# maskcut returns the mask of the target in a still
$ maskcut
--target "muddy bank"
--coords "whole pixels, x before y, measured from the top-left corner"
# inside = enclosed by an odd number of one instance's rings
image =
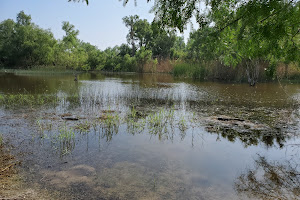
[[[0,199],[28,199],[32,200],[51,199],[55,199],[55,195],[51,194],[51,196],[49,191],[40,189],[36,189],[32,187],[28,187],[28,186],[23,179],[23,177],[18,173],[18,169],[21,165],[21,161],[17,160],[17,158],[10,153],[10,149],[9,145],[5,145],[4,142],[0,147]]]

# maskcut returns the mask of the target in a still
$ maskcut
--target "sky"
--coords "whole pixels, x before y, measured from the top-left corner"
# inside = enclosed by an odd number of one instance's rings
[[[68,21],[75,26],[75,28],[79,30],[79,39],[97,46],[101,50],[118,45],[123,43],[127,43],[126,37],[128,30],[123,23],[122,18],[131,15],[139,15],[141,19],[147,19],[150,23],[153,19],[155,14],[149,13],[154,1],[147,2],[146,0],[137,0],[137,6],[134,5],[134,0],[130,0],[124,8],[123,1],[115,0],[89,0],[89,5],[83,2],[76,3],[65,0],[0,0],[0,21],[8,19],[16,20],[16,14],[23,10],[27,14],[31,15],[32,20],[35,24],[44,29],[50,29],[56,38],[59,39],[63,38],[64,32],[61,27],[63,21]],[[185,31],[184,36],[186,40],[190,31]]]

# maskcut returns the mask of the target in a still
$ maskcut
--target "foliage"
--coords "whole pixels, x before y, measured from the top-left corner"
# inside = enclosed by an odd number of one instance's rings
[[[243,67],[243,74],[250,84],[254,86],[262,74],[274,79],[277,73],[277,66],[282,62],[285,66],[285,74],[287,74],[289,66],[299,66],[300,52],[300,36],[299,32],[300,6],[300,1],[255,1],[236,1],[228,0],[222,1],[216,0],[204,1],[200,0],[174,1],[169,0],[165,1],[157,0],[153,9],[156,15],[155,20],[150,23],[144,19],[140,19],[138,15],[124,17],[123,22],[128,29],[127,44],[108,48],[103,51],[91,44],[78,40],[79,31],[69,22],[62,22],[62,30],[66,33],[61,40],[55,39],[50,31],[42,29],[33,23],[31,17],[22,11],[17,14],[16,21],[9,19],[0,22],[0,66],[3,67],[28,69],[34,66],[52,66],[67,69],[88,71],[90,70],[150,72],[158,71],[159,65],[166,60],[175,60],[169,63],[175,63],[173,72],[175,76],[192,77],[198,79],[207,78],[207,72],[217,68],[222,69],[228,69],[220,66],[228,66],[234,69]],[[199,29],[191,32],[190,37],[186,45],[183,37],[176,36],[176,28],[182,31],[193,15],[199,24]],[[260,70],[265,67],[264,73]],[[268,64],[264,67],[263,62]]]

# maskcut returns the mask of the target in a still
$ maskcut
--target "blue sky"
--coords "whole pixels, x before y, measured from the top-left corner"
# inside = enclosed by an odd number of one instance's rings
[[[2,21],[9,18],[15,20],[17,13],[23,10],[26,14],[30,14],[34,23],[45,29],[50,29],[56,38],[62,38],[64,33],[61,28],[62,24],[62,21],[68,21],[72,24],[74,24],[76,29],[80,30],[79,39],[97,46],[102,50],[108,47],[112,47],[126,42],[126,37],[128,30],[123,23],[122,18],[126,16],[138,14],[141,19],[146,19],[150,22],[154,19],[154,14],[149,12],[149,11],[153,5],[154,0],[147,4],[145,0],[138,0],[136,7],[134,4],[134,0],[130,0],[128,4],[123,8],[123,2],[118,0],[89,0],[89,6],[82,2],[78,3],[68,2],[68,0],[0,0],[0,21]],[[187,38],[188,34],[186,31],[185,38]]]

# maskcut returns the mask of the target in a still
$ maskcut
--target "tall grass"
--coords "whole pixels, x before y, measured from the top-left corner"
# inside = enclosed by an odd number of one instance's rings
[[[202,80],[205,78],[205,74],[206,70],[205,69],[202,65],[198,64],[188,63],[177,63],[174,65],[173,72],[174,76],[177,77],[191,78],[196,79]]]

